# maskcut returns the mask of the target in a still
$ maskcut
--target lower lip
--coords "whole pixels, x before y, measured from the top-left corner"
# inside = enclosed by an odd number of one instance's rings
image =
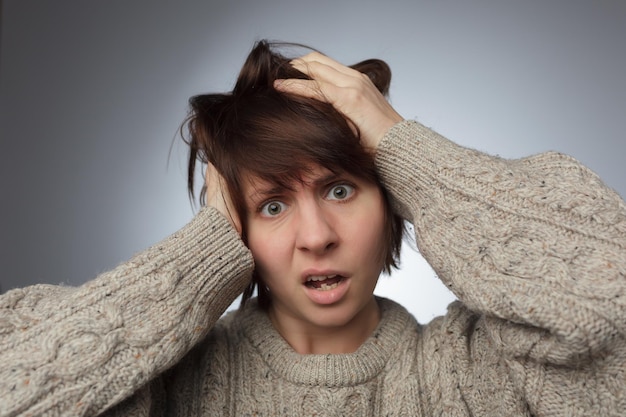
[[[318,290],[304,285],[305,291],[307,295],[314,303],[322,305],[328,305],[336,303],[342,299],[345,295],[349,287],[349,278],[344,278],[338,283],[337,287],[330,290]]]

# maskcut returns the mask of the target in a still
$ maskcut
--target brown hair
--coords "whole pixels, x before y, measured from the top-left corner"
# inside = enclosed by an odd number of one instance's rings
[[[402,219],[392,212],[386,191],[380,182],[374,164],[373,153],[360,146],[358,132],[353,132],[345,118],[328,103],[277,92],[273,86],[274,79],[309,78],[289,65],[290,59],[277,52],[277,48],[297,45],[258,41],[245,62],[232,92],[221,94],[202,94],[190,98],[190,114],[183,125],[183,137],[190,146],[188,165],[188,189],[190,197],[194,199],[194,180],[196,161],[212,163],[223,177],[242,226],[242,239],[246,242],[247,206],[242,190],[246,176],[256,177],[290,190],[295,181],[300,181],[307,168],[317,164],[335,172],[345,172],[379,185],[385,201],[386,235],[387,246],[384,262],[384,271],[389,272],[396,266],[404,230]],[[353,68],[368,75],[383,94],[387,94],[392,72],[384,61],[372,59],[358,63]],[[269,292],[255,272],[252,282],[243,295],[242,306],[251,297],[258,284],[259,305],[268,306],[270,302]],[[200,195],[200,204],[205,205],[206,184]],[[188,138],[184,132],[184,127],[188,132]]]

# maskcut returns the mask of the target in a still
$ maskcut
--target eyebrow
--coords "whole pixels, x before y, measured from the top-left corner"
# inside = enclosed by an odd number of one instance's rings
[[[253,187],[253,191],[248,195],[248,199],[254,202],[262,200],[269,196],[274,195],[280,194],[285,191],[285,187],[280,186],[276,185],[276,186],[264,188],[258,187]]]
[[[287,188],[283,186],[277,185],[267,187],[254,187],[252,192],[248,195],[248,199],[253,202],[257,201],[262,200],[269,196],[276,195],[284,193]],[[335,180],[340,177],[340,174],[331,171],[326,174],[314,179],[313,181],[303,181],[303,184],[310,185],[317,187],[324,185]]]
[[[319,177],[312,181],[312,185],[317,186],[323,185],[327,184],[336,180],[340,177],[340,174],[331,171],[326,174]]]

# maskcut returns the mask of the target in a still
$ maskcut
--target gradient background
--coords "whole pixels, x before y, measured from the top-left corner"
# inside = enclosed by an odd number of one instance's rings
[[[611,187],[626,196],[626,143],[623,124],[626,117],[626,4],[623,0],[425,1],[298,1],[116,0],[3,0],[1,6],[0,91],[0,262],[2,291],[39,282],[78,285],[121,262],[178,229],[194,215],[185,190],[185,147],[177,138],[177,130],[186,113],[187,98],[198,93],[230,90],[240,67],[255,39],[266,38],[306,43],[347,64],[374,56],[388,61],[394,73],[390,100],[403,116],[419,120],[459,143],[512,159],[547,150],[559,150],[572,155],[599,173]],[[407,250],[400,273],[382,279],[377,292],[402,302],[424,323],[443,311],[452,297],[419,255]]]

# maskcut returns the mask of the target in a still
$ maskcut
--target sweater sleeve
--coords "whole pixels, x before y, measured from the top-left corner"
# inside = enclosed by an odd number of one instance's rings
[[[0,297],[0,415],[96,415],[127,398],[159,374],[173,365],[195,344],[202,339],[225,310],[243,290],[249,281],[253,266],[252,257],[226,219],[212,208],[204,208],[185,227],[161,242],[135,256],[129,261],[77,288],[42,285],[13,290]]]
[[[459,146],[416,122],[405,120],[390,130],[378,148],[376,160],[383,181],[391,193],[395,210],[414,224],[418,248],[445,284],[470,310],[483,317],[492,343],[509,357],[519,357],[557,365],[577,365],[597,355],[605,355],[618,344],[623,344],[626,334],[626,207],[619,195],[604,185],[597,176],[572,158],[558,153],[545,153],[518,160],[506,160]]]

